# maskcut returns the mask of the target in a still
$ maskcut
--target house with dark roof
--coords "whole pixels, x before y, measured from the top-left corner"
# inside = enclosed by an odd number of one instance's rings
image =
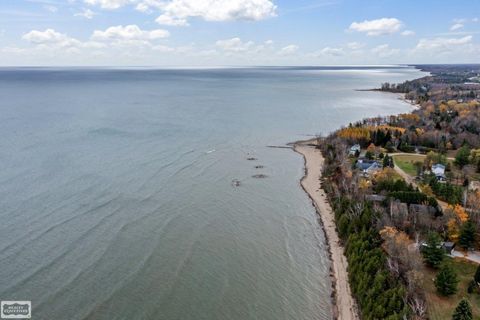
[[[409,206],[409,210],[410,214],[415,215],[435,215],[437,211],[437,209],[433,207],[428,205],[416,204],[410,204]]]

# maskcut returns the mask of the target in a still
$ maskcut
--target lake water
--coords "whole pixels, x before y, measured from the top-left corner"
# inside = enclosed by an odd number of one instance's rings
[[[0,300],[32,300],[33,319],[93,319],[236,320],[329,319],[331,315],[329,267],[324,238],[313,207],[298,184],[303,172],[303,158],[288,149],[267,148],[321,133],[326,133],[363,117],[407,112],[412,107],[390,94],[354,90],[377,87],[384,81],[399,82],[421,76],[419,70],[403,67],[352,67],[348,68],[242,68],[220,69],[102,69],[4,68],[0,70]],[[262,180],[251,177],[259,174],[268,176]]]

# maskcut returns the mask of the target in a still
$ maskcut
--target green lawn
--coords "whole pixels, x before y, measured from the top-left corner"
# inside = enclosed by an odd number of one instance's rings
[[[461,259],[457,259],[447,258],[446,263],[450,263],[457,273],[458,278],[460,281],[458,285],[458,290],[456,294],[449,297],[444,297],[437,294],[433,280],[437,271],[425,268],[423,273],[424,275],[424,287],[426,294],[428,309],[429,319],[434,320],[450,320],[453,312],[460,300],[464,297],[469,300],[473,311],[474,319],[478,319],[480,316],[480,294],[477,293],[469,294],[467,292],[468,283],[472,280],[475,272],[478,265]]]
[[[414,176],[418,175],[417,174],[417,170],[415,166],[414,165],[415,162],[419,162],[423,163],[425,157],[424,155],[410,154],[406,155],[397,155],[393,156],[394,162],[396,166],[397,166],[409,175]]]

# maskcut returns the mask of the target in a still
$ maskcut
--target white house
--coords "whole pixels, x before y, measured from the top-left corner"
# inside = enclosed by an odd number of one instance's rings
[[[356,153],[361,151],[361,146],[358,144],[356,144],[352,146],[349,151],[349,155],[353,155],[353,157]]]
[[[445,165],[441,164],[436,164],[432,165],[432,173],[434,173],[438,180],[445,180],[445,169],[446,169]]]

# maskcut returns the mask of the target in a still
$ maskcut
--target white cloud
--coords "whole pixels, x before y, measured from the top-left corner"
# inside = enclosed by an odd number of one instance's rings
[[[161,15],[155,20],[158,24],[172,26],[187,26],[189,25],[187,20],[186,19],[173,17],[166,15]]]
[[[346,53],[345,52],[343,48],[327,47],[326,47],[319,51],[320,55],[326,56],[337,57],[342,56]]]
[[[92,40],[103,41],[144,41],[155,40],[168,37],[170,32],[162,29],[148,30],[142,30],[136,25],[131,25],[123,26],[119,26],[113,26],[108,28],[104,31],[99,30],[95,30],[92,36]]]
[[[192,17],[198,17],[208,21],[222,21],[243,20],[256,21],[265,19],[271,17],[276,16],[276,7],[271,0],[171,0],[160,4],[155,1],[153,5],[148,5],[146,1],[140,2],[140,9],[146,10],[148,7],[152,6],[163,11],[156,21],[160,24],[184,26],[188,24],[188,19]]]
[[[236,37],[235,38],[223,40],[218,40],[215,45],[225,51],[232,52],[244,52],[248,51],[253,48],[255,44],[251,41],[245,42],[243,42],[240,38]]]
[[[414,36],[415,34],[415,32],[411,30],[406,30],[402,32],[401,35],[404,36]]]
[[[465,25],[461,23],[457,23],[455,24],[450,27],[450,31],[455,31],[463,28],[464,26]]]
[[[97,5],[104,9],[117,9],[124,6],[129,4],[134,3],[135,0],[84,0],[85,3],[89,5]]]
[[[380,18],[382,19],[370,20],[366,20],[362,22],[354,22],[350,25],[349,30],[354,31],[366,33],[369,36],[375,36],[391,34],[398,32],[403,26],[403,23],[399,20],[395,18]]]
[[[295,53],[299,50],[299,46],[291,44],[291,45],[286,46],[282,48],[278,51],[278,54],[281,55],[285,56],[287,55],[291,55]]]
[[[163,0],[141,0],[136,6],[136,10],[143,12],[150,13],[152,12],[152,8],[156,9],[160,9],[165,5],[165,1]]]
[[[143,12],[150,13],[154,10],[158,10],[161,14],[155,21],[160,24],[175,26],[187,26],[189,18],[197,17],[207,21],[228,21],[239,20],[256,21],[275,16],[277,7],[272,0],[83,0],[85,4],[99,6],[104,9],[116,9],[128,5],[135,5],[136,10]]]
[[[22,48],[16,47],[3,47],[5,48],[0,48],[0,52],[10,54],[22,54],[26,52],[26,50]]]
[[[365,45],[364,43],[354,42],[351,42],[347,43],[347,48],[354,50],[358,50],[366,46]]]
[[[480,21],[478,17],[476,17],[472,19],[472,22],[476,23]]]
[[[443,38],[425,39],[421,39],[418,43],[414,50],[417,51],[436,51],[439,53],[442,51],[450,51],[457,46],[467,45],[471,43],[473,38],[471,35],[460,38]]]
[[[175,50],[175,48],[170,47],[162,45],[156,45],[158,46],[154,46],[153,45],[152,50],[158,51],[163,53],[170,52],[174,52]]]
[[[55,6],[51,5],[44,5],[44,9],[52,13],[56,13],[58,10],[59,9]]]
[[[94,12],[90,9],[86,8],[84,8],[82,12],[75,13],[74,16],[78,16],[83,17],[87,19],[91,19],[98,14]]]
[[[54,49],[77,50],[81,48],[96,49],[105,47],[105,45],[101,43],[93,41],[82,42],[65,34],[58,32],[53,29],[47,29],[44,31],[33,30],[23,35],[22,39],[27,41],[35,45],[39,48],[48,49]]]
[[[441,37],[420,39],[416,46],[408,52],[409,56],[409,60],[422,61],[430,63],[449,63],[453,62],[457,63],[462,62],[467,63],[475,63],[476,59],[480,54],[480,45],[474,41],[473,35],[467,35],[465,36],[459,36]]]
[[[23,35],[22,39],[30,42],[34,44],[60,44],[62,43],[66,45],[70,43],[75,43],[80,41],[69,37],[65,34],[60,33],[52,29],[47,29],[44,31],[33,30]]]
[[[394,55],[399,53],[400,51],[399,49],[395,49],[391,48],[388,44],[384,44],[376,47],[371,50],[372,53],[380,57],[381,58],[385,58],[390,57]]]

